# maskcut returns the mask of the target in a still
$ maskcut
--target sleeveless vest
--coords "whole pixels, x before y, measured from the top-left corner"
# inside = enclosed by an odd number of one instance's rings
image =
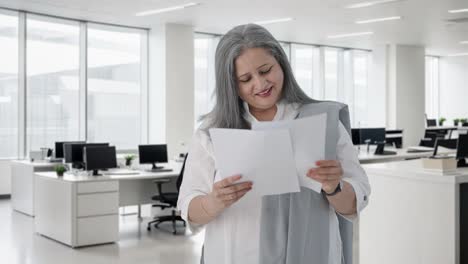
[[[330,213],[328,200],[323,195],[302,186],[300,192],[266,196],[262,198],[261,220],[260,228],[259,263],[264,264],[306,264],[324,264],[329,263],[330,231],[329,233]],[[325,158],[334,160],[338,157],[336,153],[338,138],[338,125],[340,120],[350,135],[350,125],[348,107],[344,104],[327,101],[319,101],[301,106],[297,118],[300,118],[323,113],[327,113],[325,152]],[[353,224],[337,214],[339,223],[343,254],[342,263],[352,264]]]

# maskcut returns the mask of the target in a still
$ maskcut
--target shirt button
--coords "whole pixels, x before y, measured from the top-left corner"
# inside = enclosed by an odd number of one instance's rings
[[[364,201],[367,201],[367,197],[366,194],[363,198]]]

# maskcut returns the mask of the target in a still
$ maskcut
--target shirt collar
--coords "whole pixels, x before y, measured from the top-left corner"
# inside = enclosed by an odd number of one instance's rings
[[[276,121],[281,120],[284,118],[286,104],[282,101],[276,103],[277,109],[276,113],[272,121]],[[244,117],[249,123],[258,122],[259,122],[250,112],[249,106],[247,102],[243,101],[244,113]]]

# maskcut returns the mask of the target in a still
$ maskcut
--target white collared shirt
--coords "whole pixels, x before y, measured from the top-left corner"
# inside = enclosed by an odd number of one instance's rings
[[[246,195],[230,207],[225,209],[218,217],[204,226],[200,226],[188,221],[188,209],[190,202],[194,197],[211,193],[213,183],[218,180],[215,174],[215,162],[212,143],[207,133],[201,130],[197,130],[192,140],[183,180],[179,194],[178,207],[181,212],[182,218],[186,220],[188,226],[192,232],[197,232],[205,226],[204,260],[206,264],[220,263],[229,264],[241,263],[246,264],[258,264],[261,199]],[[339,138],[337,146],[337,156],[344,170],[343,180],[351,184],[356,194],[357,210],[357,215],[344,216],[351,221],[356,218],[360,211],[367,205],[370,192],[370,187],[367,176],[359,163],[356,150],[344,126],[339,122]],[[342,248],[338,220],[335,209],[330,204],[330,239],[329,264],[341,264]],[[297,116],[299,104],[285,104],[279,101],[273,121],[286,120],[292,120]],[[248,105],[244,102],[245,113],[244,118],[250,123],[257,122],[256,118],[250,114]]]

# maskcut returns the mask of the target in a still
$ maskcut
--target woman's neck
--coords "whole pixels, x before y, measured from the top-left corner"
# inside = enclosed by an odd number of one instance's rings
[[[250,107],[249,110],[252,115],[259,121],[272,121],[274,118],[276,114],[278,108],[275,103],[275,105],[274,106],[268,109],[257,109]]]

